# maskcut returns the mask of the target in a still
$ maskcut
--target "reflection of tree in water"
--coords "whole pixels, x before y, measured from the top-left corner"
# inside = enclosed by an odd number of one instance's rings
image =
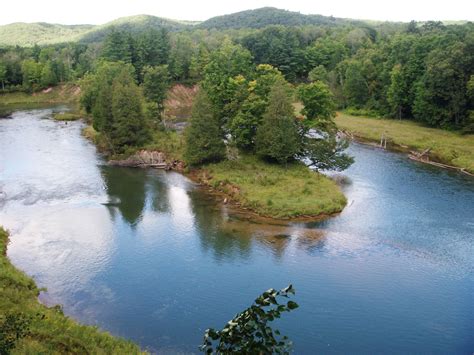
[[[128,168],[122,168],[106,166],[102,167],[102,175],[105,183],[111,206],[116,206],[126,221],[132,226],[136,224],[140,218],[145,205],[147,173],[145,170]],[[117,208],[111,208],[112,211]]]
[[[304,249],[308,254],[313,255],[324,252],[324,250],[326,243],[326,237],[324,231],[320,230],[310,229],[302,229],[303,233],[299,234],[297,238],[297,245],[299,249]]]
[[[157,212],[164,213],[168,212],[170,210],[169,195],[169,186],[164,175],[166,173],[162,171],[158,171],[154,170],[149,172],[149,178],[148,182],[147,187],[148,192],[152,210]]]
[[[251,236],[243,234],[237,230],[230,230],[222,227],[225,223],[222,211],[212,196],[207,195],[198,189],[194,189],[188,192],[190,199],[192,208],[195,218],[195,222],[198,232],[203,250],[213,252],[216,259],[221,260],[240,258],[247,259],[250,255],[252,240]]]

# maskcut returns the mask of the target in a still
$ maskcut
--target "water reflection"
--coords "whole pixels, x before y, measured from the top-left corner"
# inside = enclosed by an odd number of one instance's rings
[[[474,348],[471,323],[474,318],[472,294],[474,255],[472,212],[474,208],[474,180],[416,165],[397,155],[354,145],[351,152],[357,161],[346,173],[353,183],[344,187],[350,203],[341,215],[323,222],[286,224],[250,219],[179,174],[155,170],[139,170],[104,166],[94,147],[80,136],[81,124],[77,122],[66,125],[47,119],[51,111],[14,112],[12,120],[0,120],[0,222],[12,231],[12,241],[7,252],[14,263],[50,290],[41,298],[49,303],[62,303],[67,314],[133,340],[157,353],[195,353],[205,327],[221,327],[231,316],[246,306],[264,289],[295,284],[301,308],[283,320],[280,328],[296,342],[296,353],[343,352],[371,353],[375,352],[402,353],[406,352],[467,353]]]
[[[110,210],[114,218],[117,210],[118,210],[123,218],[134,228],[142,216],[142,212],[145,206],[146,196],[147,171],[143,170],[133,170],[129,168],[122,168],[103,166],[101,169],[102,176],[105,184],[111,207]]]

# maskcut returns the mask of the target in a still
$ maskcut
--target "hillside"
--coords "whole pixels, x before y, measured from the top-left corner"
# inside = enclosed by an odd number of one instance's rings
[[[4,26],[0,26],[0,45],[9,45],[32,46],[36,44],[41,45],[73,41],[79,40],[82,35],[95,27],[92,25],[66,25],[42,23],[13,23]]]
[[[114,28],[118,30],[122,30],[133,33],[138,33],[153,28],[155,29],[164,27],[171,31],[175,31],[187,28],[194,23],[167,19],[149,15],[138,15],[136,16],[123,17],[107,23],[103,25],[96,26],[92,29],[82,35],[79,39],[80,42],[89,43],[102,41],[110,30]]]
[[[36,44],[41,45],[69,42],[80,42],[89,43],[102,41],[112,28],[134,32],[140,32],[150,28],[159,28],[164,27],[172,31],[180,30],[192,25],[194,23],[173,20],[147,15],[132,16],[120,18],[102,25],[66,25],[42,23],[16,23],[0,26],[0,45],[8,45],[32,46]]]
[[[331,26],[350,23],[358,23],[358,21],[324,16],[320,15],[307,15],[295,12],[269,7],[266,7],[253,10],[248,10],[226,15],[214,17],[201,23],[196,27],[209,29],[213,28],[218,29],[261,28],[271,25],[300,26],[309,25],[327,25]]]

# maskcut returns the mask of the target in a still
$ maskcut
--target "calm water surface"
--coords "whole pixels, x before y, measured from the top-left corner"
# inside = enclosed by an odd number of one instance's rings
[[[411,162],[403,156],[358,145],[350,147],[357,162],[344,173],[352,182],[344,188],[350,204],[340,216],[318,223],[297,223],[287,226],[252,223],[222,206],[180,174],[153,170],[136,170],[106,167],[93,146],[80,136],[81,122],[65,124],[48,119],[51,109],[16,111],[9,119],[0,119],[0,224],[10,229],[12,235],[8,253],[13,262],[49,291],[40,297],[47,304],[62,304],[66,313],[85,323],[92,324],[135,341],[155,353],[196,353],[204,331],[209,326],[220,327],[236,313],[250,304],[259,293],[271,287],[278,288],[294,283],[300,308],[284,317],[277,326],[294,341],[296,354],[329,353],[471,353],[474,349],[474,179]]]

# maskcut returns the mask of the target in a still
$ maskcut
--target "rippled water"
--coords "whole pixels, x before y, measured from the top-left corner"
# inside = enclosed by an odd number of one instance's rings
[[[136,170],[106,167],[92,145],[80,137],[81,123],[64,124],[48,119],[51,110],[16,111],[10,119],[0,119],[0,224],[9,228],[12,234],[8,254],[12,261],[48,290],[40,299],[48,304],[63,303],[65,312],[85,323],[93,324],[130,339],[157,353],[196,353],[205,327],[220,327],[237,312],[248,306],[260,292],[270,287],[279,288],[294,283],[300,308],[284,317],[277,326],[293,340],[297,354],[326,353],[471,353],[474,349],[474,179],[412,162],[403,156],[358,145],[350,147],[357,161],[345,174],[352,182],[344,188],[350,204],[340,216],[318,223],[295,223],[288,226],[253,223],[218,203],[182,175],[153,170]]]

